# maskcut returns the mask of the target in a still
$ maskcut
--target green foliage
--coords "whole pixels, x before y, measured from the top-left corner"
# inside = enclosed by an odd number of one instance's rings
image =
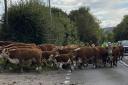
[[[119,40],[127,40],[128,38],[128,15],[125,15],[123,20],[122,20],[120,24],[117,25],[114,29],[114,37],[116,41]]]
[[[52,30],[55,37],[54,36],[55,40],[55,43],[60,44],[66,45],[67,44],[71,44],[72,43],[73,44],[77,42],[78,41],[77,32],[76,28],[73,22],[71,21],[70,20],[68,17],[69,16],[60,9],[56,8],[52,8],[53,17],[53,21],[54,21],[52,24],[53,30]],[[66,36],[67,33],[68,36]]]
[[[65,12],[64,12],[60,9],[56,8],[52,8],[52,24],[50,21],[49,8],[43,5],[39,1],[35,0],[31,0],[30,2],[29,0],[25,2],[21,2],[16,4],[12,6],[8,9],[8,28],[5,28],[5,23],[3,23],[3,29],[1,29],[0,38],[2,40],[8,40],[22,42],[30,42],[38,44],[43,43],[50,43],[63,44],[76,43],[78,40],[77,35],[77,31],[75,26],[73,22],[72,23]],[[68,33],[69,35],[65,40],[65,33]],[[67,40],[66,41],[66,42],[63,41]],[[4,19],[4,14],[3,17]]]
[[[102,29],[99,29],[98,33],[99,35],[98,36],[99,44],[101,44],[105,42],[113,42],[114,40],[114,36],[113,32],[106,31],[103,29],[108,29],[106,28]]]
[[[97,42],[98,38],[98,33],[97,33],[99,29],[99,24],[95,17],[89,12],[89,8],[85,7],[82,7],[77,10],[71,11],[70,16],[69,14],[70,19],[76,23],[78,34],[80,38],[81,41],[84,42],[91,42],[89,41],[93,42]]]
[[[22,42],[33,42],[38,44],[39,43],[45,42],[44,35],[43,35],[45,31],[48,27],[46,26],[45,19],[46,18],[42,17],[43,12],[42,8],[43,6],[37,2],[38,3],[36,3],[32,1],[30,2],[26,2],[18,3],[15,5],[11,6],[8,10],[8,28],[5,28],[1,29],[1,39],[4,40],[8,40]],[[5,22],[3,25],[4,26]]]

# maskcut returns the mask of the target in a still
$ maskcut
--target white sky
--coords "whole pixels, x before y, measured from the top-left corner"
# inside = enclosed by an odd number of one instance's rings
[[[97,17],[97,20],[98,18],[101,22],[100,26],[103,27],[110,27],[115,26],[120,23],[120,22],[122,19],[124,15],[128,15],[128,0],[51,0],[51,4],[53,7],[57,7],[62,9],[66,12],[68,13],[72,10],[77,9],[81,6],[89,6],[91,10],[91,13]],[[0,8],[0,15],[2,14],[4,9],[3,4],[3,0],[0,0],[1,1]],[[45,3],[49,1],[47,0],[41,0],[45,2]],[[19,0],[12,0],[14,2]],[[11,0],[7,0],[9,1]]]

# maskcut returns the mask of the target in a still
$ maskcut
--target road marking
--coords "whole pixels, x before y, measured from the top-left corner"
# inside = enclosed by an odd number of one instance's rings
[[[66,76],[65,80],[66,78],[66,80],[70,80],[70,76]]]
[[[128,67],[128,64],[124,63],[126,62],[120,61],[120,63]]]
[[[71,73],[70,69],[68,72],[67,70],[67,73],[65,77],[65,81],[62,83],[65,85],[70,85]]]
[[[71,82],[69,80],[65,80],[64,83],[65,84],[69,84]]]
[[[68,76],[69,76],[72,74],[70,73],[65,74]]]

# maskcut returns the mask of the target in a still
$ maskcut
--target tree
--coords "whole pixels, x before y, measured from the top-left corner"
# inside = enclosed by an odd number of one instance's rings
[[[87,7],[82,7],[77,10],[70,11],[72,12],[69,14],[70,19],[75,22],[76,26],[77,26],[78,36],[80,37],[80,41],[85,42],[91,42],[89,41],[93,42],[97,42],[98,38],[98,36],[97,32],[99,28],[99,24],[97,19],[89,12],[89,8]]]
[[[64,45],[69,44],[73,43],[71,44],[75,44],[78,43],[79,40],[78,39],[76,27],[74,23],[75,22],[73,22],[69,19],[67,14],[60,9],[56,8],[52,8],[53,20],[55,22],[51,23],[53,24],[52,28],[53,26],[52,30],[53,28],[53,33],[55,37],[53,38],[55,38],[55,42],[58,44],[63,44]]]
[[[56,8],[52,8],[52,19],[53,21],[51,25],[49,14],[49,7],[44,6],[43,4],[36,0],[29,0],[27,1],[23,1],[14,5],[13,5],[9,8],[8,9],[8,28],[2,28],[0,32],[0,39],[3,40],[9,40],[13,41],[34,43],[38,44],[43,43],[51,43],[62,44],[77,43],[78,40],[77,35],[77,31],[75,26],[73,22],[68,18],[67,14],[60,9]],[[65,43],[65,33],[67,32],[69,36],[68,35],[67,40]],[[5,15],[4,13],[3,17],[4,19],[4,15]],[[4,22],[3,25],[5,24]]]
[[[1,30],[1,34],[0,32],[1,38],[1,40],[8,40],[22,42],[31,42],[39,44],[40,43],[45,42],[45,40],[43,36],[44,36],[45,29],[48,28],[45,25],[45,20],[43,16],[42,18],[43,9],[42,11],[42,6],[41,4],[37,2],[35,4],[35,1],[30,1],[26,2],[20,2],[14,5],[13,5],[9,8],[8,9],[8,19],[7,17],[8,21],[8,28],[5,28],[4,25],[6,23],[3,23],[3,28]],[[3,16],[4,19],[5,15],[4,17],[5,13]]]
[[[121,40],[127,40],[128,38],[128,15],[125,15],[123,19],[120,24],[119,24],[115,27],[113,33],[114,31],[114,37],[116,41]]]

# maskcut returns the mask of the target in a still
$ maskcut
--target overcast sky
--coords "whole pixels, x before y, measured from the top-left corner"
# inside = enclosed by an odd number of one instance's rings
[[[81,6],[89,6],[91,10],[91,13],[97,17],[97,20],[98,18],[101,22],[100,26],[103,27],[110,27],[115,26],[120,23],[120,22],[122,19],[124,15],[128,15],[128,0],[51,0],[51,4],[53,7],[57,7],[62,9],[66,12],[68,13],[72,10],[77,9]],[[0,8],[0,16],[3,12],[3,8],[4,9],[2,2],[4,0],[0,0],[1,1]],[[44,0],[44,1],[46,4],[48,0]],[[18,0],[12,0],[13,2]]]

